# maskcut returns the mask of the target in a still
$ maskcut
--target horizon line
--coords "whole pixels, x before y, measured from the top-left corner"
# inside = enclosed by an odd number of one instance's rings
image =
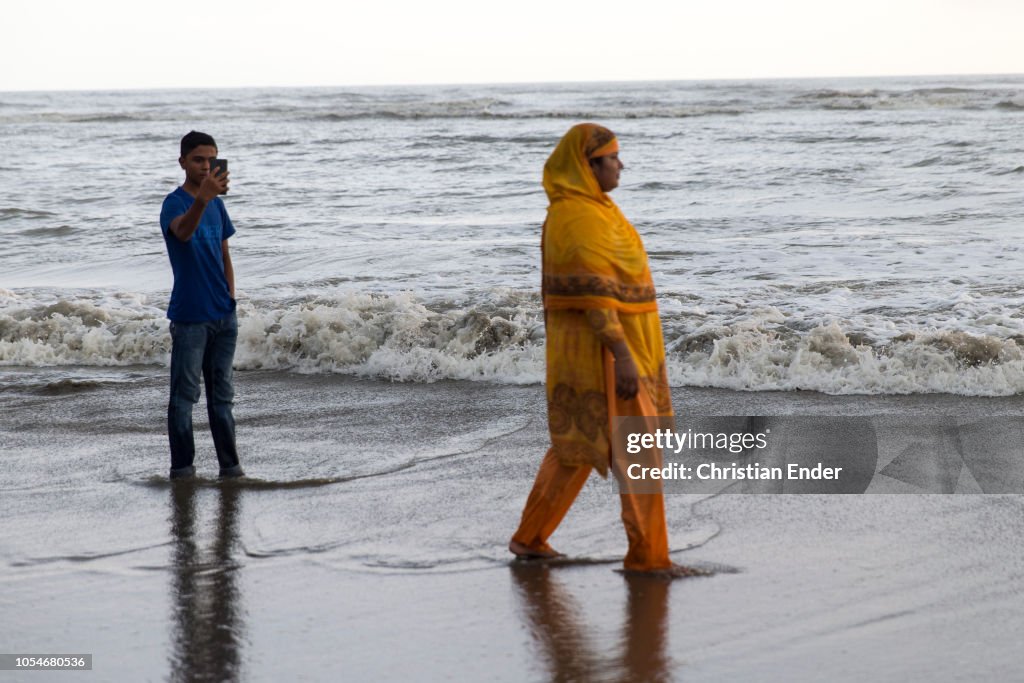
[[[604,83],[608,84],[738,82],[795,81],[927,78],[1012,77],[1024,77],[1024,72],[966,72],[962,73],[935,73],[811,76],[729,77],[721,78],[637,79],[620,79],[608,80],[594,79],[538,81],[532,80],[484,81],[459,81],[428,83],[366,83],[299,85],[292,84],[175,86],[144,87],[140,86],[65,88],[40,89],[36,88],[14,89],[0,89],[0,94],[117,92],[200,91],[227,90],[262,90],[372,88],[431,88],[483,86],[571,85]]]

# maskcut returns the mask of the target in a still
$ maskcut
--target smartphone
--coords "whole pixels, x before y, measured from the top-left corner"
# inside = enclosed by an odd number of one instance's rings
[[[210,161],[210,172],[218,176],[228,172],[228,163],[227,159],[216,158]]]

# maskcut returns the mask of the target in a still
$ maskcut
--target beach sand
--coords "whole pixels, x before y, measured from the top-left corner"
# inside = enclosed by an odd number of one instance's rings
[[[396,384],[348,377],[253,371],[236,374],[238,437],[247,479],[219,484],[202,404],[196,411],[198,481],[174,487],[166,481],[165,370],[139,366],[111,372],[109,381],[67,379],[75,370],[27,370],[3,391],[0,567],[1,650],[11,653],[92,653],[93,672],[0,672],[0,681],[70,680],[663,681],[888,681],[1013,680],[1024,673],[1014,646],[1024,625],[1024,518],[1019,469],[1021,398],[974,398],[946,395],[832,397],[810,392],[750,393],[688,388],[673,392],[677,412],[695,416],[865,416],[878,434],[878,467],[918,450],[957,453],[961,459],[933,456],[921,486],[1006,492],[983,495],[669,495],[667,505],[674,560],[715,570],[714,576],[668,582],[616,574],[625,544],[612,482],[593,476],[551,542],[578,562],[555,566],[511,562],[506,547],[547,442],[543,388],[474,383]]]

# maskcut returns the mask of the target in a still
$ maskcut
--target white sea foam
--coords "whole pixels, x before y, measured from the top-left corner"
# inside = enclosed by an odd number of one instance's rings
[[[333,298],[321,297],[283,307],[259,308],[249,305],[243,306],[236,363],[243,368],[293,369],[302,372],[338,372],[403,381],[434,381],[440,379],[469,379],[516,383],[534,383],[543,379],[543,352],[539,340],[542,334],[538,313],[523,306],[458,309],[432,311],[410,295],[348,294]]]
[[[947,393],[967,395],[1001,396],[1024,393],[1024,350],[1013,340],[955,332],[923,331],[918,334],[908,333],[894,341],[880,345],[856,344],[838,324],[832,323],[798,335],[781,335],[755,325],[742,326],[711,342],[709,350],[677,353],[669,363],[670,382],[674,385],[707,386],[743,390],[814,390],[832,394],[882,394]]]
[[[486,380],[509,383],[535,383],[543,380],[542,324],[536,311],[512,301],[510,305],[430,310],[410,294],[389,295],[350,293],[331,297],[319,296],[283,302],[243,302],[239,309],[239,336],[235,365],[239,369],[275,369],[309,373],[341,373],[406,381],[433,381],[441,379]],[[108,296],[94,293],[49,304],[40,301],[42,293],[21,296],[6,291],[0,301],[0,366],[120,366],[169,362],[170,337],[164,311],[148,304],[146,297]]]
[[[544,379],[543,327],[536,300],[512,295],[500,302],[473,306],[427,305],[411,294],[388,295],[351,292],[332,296],[299,297],[284,301],[244,301],[239,308],[239,341],[234,365],[241,370],[268,369],[306,373],[335,373],[422,383],[450,379],[533,385]],[[789,316],[769,307],[729,322],[711,321],[690,332],[667,335],[669,377],[673,385],[720,387],[738,390],[814,390],[833,394],[950,393],[968,395],[1010,395],[1024,392],[1024,352],[1017,337],[972,334],[957,330],[911,329],[873,340],[836,322],[802,329]],[[32,297],[0,291],[0,366],[118,366],[168,363],[170,340],[162,310],[139,295],[84,293],[77,299],[45,304]],[[669,327],[682,322],[664,311]]]
[[[45,291],[22,295],[4,290],[0,292],[0,364],[30,366],[67,365],[112,366],[164,362],[169,349],[167,323],[159,309],[148,304],[148,298],[142,295],[124,294],[81,293],[75,298],[46,299],[53,293]]]

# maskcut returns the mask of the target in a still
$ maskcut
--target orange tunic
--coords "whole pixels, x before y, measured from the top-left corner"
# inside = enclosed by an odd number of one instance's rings
[[[550,202],[542,239],[542,288],[546,326],[547,391],[550,435],[555,456],[564,465],[591,465],[606,477],[610,459],[610,415],[637,415],[635,404],[616,407],[606,392],[604,346],[589,311],[599,310],[613,313],[604,317],[606,327],[600,335],[624,338],[636,364],[643,388],[659,416],[673,415],[665,365],[664,343],[647,256],[638,233],[607,194],[602,192],[587,161],[593,150],[618,150],[611,132],[594,124],[581,124],[568,131],[545,165],[543,183]]]

